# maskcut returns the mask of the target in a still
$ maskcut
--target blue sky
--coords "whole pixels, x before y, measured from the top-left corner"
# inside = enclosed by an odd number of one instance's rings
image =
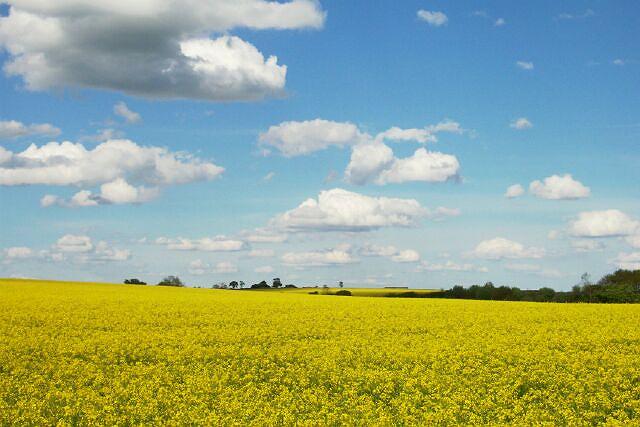
[[[0,60],[5,66],[0,82],[0,276],[119,281],[130,276],[153,282],[175,273],[194,286],[241,279],[249,283],[274,277],[300,284],[332,284],[339,280],[355,286],[445,287],[489,281],[528,288],[547,285],[566,290],[587,270],[596,278],[617,268],[640,268],[639,150],[640,114],[640,6],[635,2],[537,2],[529,8],[513,2],[351,2],[298,0],[280,4],[251,0],[243,7],[226,0],[193,2],[146,0],[133,6],[121,1],[101,8],[86,0],[42,1],[15,0],[0,7]],[[517,183],[523,187],[506,198],[507,188]]]

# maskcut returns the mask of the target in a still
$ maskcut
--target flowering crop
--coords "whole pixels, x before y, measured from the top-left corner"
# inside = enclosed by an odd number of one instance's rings
[[[0,425],[99,424],[330,425],[473,424],[640,424],[640,305],[592,305],[417,299],[336,297],[298,293],[237,291],[0,280]]]

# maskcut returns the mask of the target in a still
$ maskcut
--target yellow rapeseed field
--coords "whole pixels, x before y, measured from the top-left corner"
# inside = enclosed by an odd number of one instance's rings
[[[0,424],[40,425],[103,424],[317,425],[534,424],[640,424],[640,305],[589,305],[322,296],[299,293],[162,288],[148,286],[6,281],[0,280]]]

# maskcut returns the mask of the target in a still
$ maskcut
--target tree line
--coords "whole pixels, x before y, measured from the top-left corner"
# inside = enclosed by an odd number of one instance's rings
[[[408,292],[390,296],[463,299],[516,301],[553,302],[617,303],[640,303],[640,270],[633,271],[621,269],[605,276],[595,283],[591,282],[590,276],[586,273],[581,276],[580,283],[573,286],[570,291],[557,291],[546,286],[536,290],[523,290],[517,287],[501,286],[495,286],[492,282],[488,282],[483,285],[474,285],[467,288],[460,286],[455,286],[451,289],[425,294],[421,294]]]

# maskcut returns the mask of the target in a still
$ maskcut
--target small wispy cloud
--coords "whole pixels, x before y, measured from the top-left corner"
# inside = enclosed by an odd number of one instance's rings
[[[417,13],[418,18],[426,22],[431,26],[439,27],[448,24],[448,17],[444,13],[437,11],[430,11],[421,9]]]
[[[524,70],[533,70],[534,68],[534,66],[533,62],[523,61],[517,61],[516,64],[516,66]]]
[[[595,12],[591,9],[586,9],[584,12],[580,13],[563,13],[559,14],[554,17],[554,20],[558,21],[567,20],[576,20],[585,19],[590,17],[595,16]]]

